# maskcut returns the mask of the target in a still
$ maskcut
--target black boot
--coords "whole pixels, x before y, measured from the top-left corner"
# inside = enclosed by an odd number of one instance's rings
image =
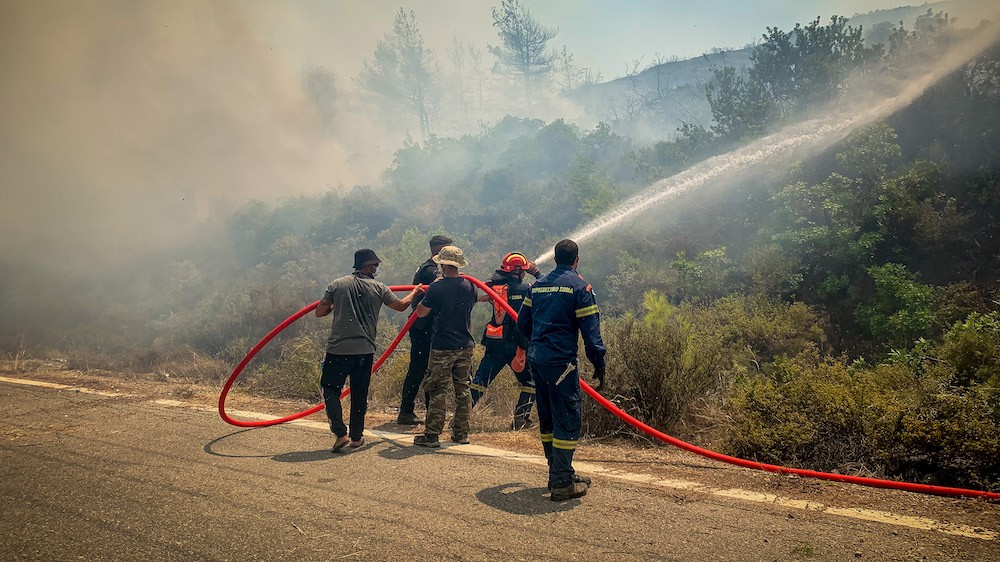
[[[526,416],[516,416],[512,422],[511,429],[516,431],[533,427],[534,423],[531,419]]]
[[[578,498],[586,495],[589,486],[583,481],[570,483],[570,485],[562,488],[556,488],[551,491],[550,498],[553,501],[565,501],[571,499]]]
[[[414,426],[419,425],[422,423],[413,413],[405,414],[401,412],[397,418],[396,423],[400,425]]]

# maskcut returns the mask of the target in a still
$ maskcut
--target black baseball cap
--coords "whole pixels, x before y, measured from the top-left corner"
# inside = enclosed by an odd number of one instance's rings
[[[436,247],[440,247],[453,244],[453,239],[443,235],[434,235],[429,241],[429,246],[432,248]]]

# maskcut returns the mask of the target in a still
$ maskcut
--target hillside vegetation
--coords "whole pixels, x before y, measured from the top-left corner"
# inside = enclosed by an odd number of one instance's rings
[[[1000,44],[995,44],[884,121],[865,126],[819,156],[771,174],[751,174],[737,185],[695,193],[581,246],[581,272],[597,290],[609,360],[607,396],[638,417],[668,432],[729,454],[800,467],[1000,490]],[[720,66],[697,94],[711,109],[712,123],[684,123],[673,141],[644,144],[603,123],[588,131],[566,122],[507,117],[472,135],[409,143],[398,150],[381,183],[273,202],[250,201],[236,213],[202,227],[201,243],[129,263],[125,269],[87,274],[2,268],[4,341],[9,353],[63,350],[77,367],[172,373],[219,381],[255,341],[292,312],[319,298],[330,279],[348,272],[354,249],[372,246],[384,260],[378,278],[390,284],[408,284],[432,234],[447,233],[464,249],[472,264],[466,273],[486,279],[506,251],[541,253],[578,227],[658,180],[846,99],[863,85],[913,76],[945,47],[972,32],[956,30],[941,14],[927,13],[913,31],[894,28],[885,44],[871,44],[842,18],[807,23],[789,31],[768,28],[745,70]],[[292,325],[252,364],[247,383],[274,394],[314,397],[325,324],[313,319]],[[618,421],[589,403],[586,418],[590,436],[629,432]],[[388,343],[404,316],[386,312],[380,336]],[[480,331],[486,310],[476,312]]]

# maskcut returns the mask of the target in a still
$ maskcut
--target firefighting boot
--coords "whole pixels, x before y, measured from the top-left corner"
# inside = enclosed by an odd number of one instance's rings
[[[560,488],[556,488],[552,490],[550,497],[551,501],[565,501],[571,499],[578,498],[586,495],[589,485],[583,482],[573,482],[568,486]]]

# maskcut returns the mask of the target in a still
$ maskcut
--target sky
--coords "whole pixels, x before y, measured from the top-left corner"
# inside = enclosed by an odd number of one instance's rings
[[[537,0],[526,4],[540,20],[552,23],[560,28],[560,34],[555,40],[567,46],[589,65],[600,69],[606,77],[613,78],[622,74],[626,63],[640,57],[648,61],[658,53],[666,57],[677,56],[683,59],[695,57],[715,47],[741,47],[759,38],[768,25],[788,29],[798,22],[805,23],[820,15],[826,22],[831,15],[851,16],[857,13],[906,4],[897,0],[781,0],[756,1],[720,0],[713,1],[640,0],[577,2],[570,0]]]
[[[833,14],[846,16],[916,3],[897,0],[776,0],[756,1],[720,0],[703,2],[668,0],[524,0],[524,4],[541,24],[559,29],[559,34],[550,42],[559,49],[565,44],[577,64],[600,71],[605,80],[621,76],[636,58],[648,63],[657,56],[693,58],[715,47],[741,47],[760,38],[768,25],[786,29],[821,16],[824,22]],[[492,25],[491,7],[500,1],[454,0],[370,0],[366,2],[351,0],[293,0],[282,2],[255,0],[243,3],[259,36],[290,61],[308,59],[354,77],[361,69],[360,58],[371,57],[378,39],[391,29],[394,13],[401,8],[414,11],[427,45],[441,55],[446,53],[454,35],[482,46],[499,41]]]
[[[197,225],[254,198],[266,201],[378,182],[403,134],[358,108],[367,102],[356,86],[355,78],[400,9],[413,10],[427,45],[444,61],[453,39],[476,43],[490,61],[485,45],[498,43],[490,9],[500,1],[429,0],[0,0],[0,215],[0,264],[12,257],[61,263],[102,263],[184,241]],[[714,47],[740,47],[758,38],[769,24],[786,30],[819,15],[848,14],[895,6],[899,0],[725,1],[710,2],[635,0],[523,0],[540,23],[560,29],[551,45],[574,54],[576,64],[601,72],[605,81],[621,75],[632,60],[695,56]],[[318,65],[335,74],[337,86],[357,97],[343,102],[335,135],[322,127],[317,108],[303,84],[303,70]]]

